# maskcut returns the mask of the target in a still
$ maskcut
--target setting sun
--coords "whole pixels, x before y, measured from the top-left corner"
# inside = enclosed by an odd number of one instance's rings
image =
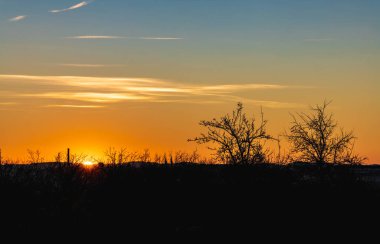
[[[95,163],[91,161],[84,161],[82,164],[82,165],[87,167],[91,167],[95,165]]]

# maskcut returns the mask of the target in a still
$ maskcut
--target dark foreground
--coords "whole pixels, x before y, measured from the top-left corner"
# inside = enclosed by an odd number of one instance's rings
[[[8,165],[0,167],[0,234],[16,232],[24,235],[49,234],[65,235],[72,234],[84,234],[98,235],[102,234],[125,235],[140,233],[188,233],[194,232],[221,233],[240,232],[259,234],[269,230],[306,231],[335,231],[342,228],[348,233],[359,228],[369,228],[374,220],[373,228],[377,226],[380,209],[380,188],[376,180],[379,175],[379,168],[367,166],[330,166],[308,165],[277,166],[271,165],[243,166],[221,166],[180,164],[171,166],[144,164],[97,166],[91,169],[76,165],[52,164],[17,166]]]

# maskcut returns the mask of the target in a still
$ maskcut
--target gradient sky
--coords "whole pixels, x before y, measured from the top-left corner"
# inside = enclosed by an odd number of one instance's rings
[[[328,100],[333,100],[330,110],[345,129],[353,129],[358,137],[357,152],[369,157],[371,163],[380,163],[379,137],[380,107],[380,1],[374,0],[134,0],[97,0],[93,1],[67,0],[0,0],[0,144],[4,157],[21,158],[26,157],[26,149],[40,149],[48,159],[55,153],[69,147],[74,151],[99,156],[109,146],[126,146],[134,150],[149,148],[154,152],[196,149],[197,145],[185,141],[201,132],[197,121],[215,117],[231,111],[237,101],[242,101],[249,112],[258,112],[262,106],[268,120],[270,132],[275,136],[288,128],[290,120],[289,112],[304,111],[307,107]],[[205,154],[204,148],[198,147]]]

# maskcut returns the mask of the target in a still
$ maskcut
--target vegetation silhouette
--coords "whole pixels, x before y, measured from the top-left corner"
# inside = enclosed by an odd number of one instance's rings
[[[266,130],[267,120],[264,120],[264,116],[261,111],[261,121],[257,123],[254,117],[249,119],[243,110],[243,103],[238,103],[236,108],[232,113],[232,115],[228,114],[218,119],[214,119],[210,121],[202,120],[199,124],[207,129],[207,132],[202,134],[198,137],[189,140],[200,144],[211,143],[216,144],[216,147],[207,147],[216,152],[215,154],[218,160],[225,163],[232,164],[252,164],[265,162],[266,158],[266,154],[263,148],[263,141],[268,140],[273,140],[274,138],[268,134]]]
[[[312,114],[298,113],[295,115],[291,115],[293,119],[290,130],[285,136],[291,144],[291,152],[287,155],[281,155],[280,140],[275,138],[268,133],[266,128],[268,121],[264,119],[264,115],[261,110],[261,119],[259,122],[253,117],[249,119],[243,110],[243,103],[238,103],[236,109],[230,114],[224,115],[220,119],[202,120],[199,124],[208,131],[197,137],[187,140],[203,144],[210,144],[215,145],[207,147],[215,152],[216,159],[220,162],[230,164],[250,164],[270,162],[275,160],[279,163],[289,162],[289,160],[313,163],[356,164],[360,164],[366,160],[366,158],[354,153],[354,145],[355,137],[352,132],[346,132],[342,129],[337,133],[338,126],[337,122],[333,119],[333,115],[327,113],[327,108],[330,103],[325,101],[322,105],[311,106]],[[265,142],[269,140],[277,140],[279,148],[274,160],[269,149],[264,149]]]
[[[317,105],[311,108],[312,114],[300,113],[296,115],[292,115],[293,120],[291,125],[290,132],[285,134],[292,146],[291,153],[295,156],[296,160],[307,162],[326,163],[339,163],[358,164],[363,162],[366,158],[353,154],[354,143],[355,137],[352,131],[346,133],[341,127],[340,131],[337,131],[338,125],[334,119],[332,114],[328,114],[326,110],[330,102],[325,102],[321,105]]]
[[[91,158],[92,162],[111,164],[120,164],[134,162],[148,162],[168,164],[181,163],[240,164],[244,165],[249,164],[271,163],[284,164],[295,162],[346,164],[362,164],[367,158],[354,153],[355,136],[352,131],[346,132],[342,129],[338,130],[338,125],[331,114],[327,113],[328,101],[311,108],[311,114],[303,113],[291,114],[293,120],[289,131],[284,134],[290,144],[290,153],[282,152],[279,136],[276,138],[267,132],[267,122],[261,109],[260,120],[253,117],[249,118],[246,114],[242,103],[238,103],[232,114],[226,114],[218,119],[202,120],[199,124],[207,130],[199,136],[188,140],[200,144],[209,144],[208,148],[215,152],[213,158],[201,157],[197,150],[190,153],[181,150],[174,152],[165,153],[161,155],[156,153],[153,158],[149,149],[145,149],[141,152],[128,150],[126,146],[121,148],[109,147],[104,153],[104,158]],[[88,154],[78,153],[71,153],[68,148],[66,163],[80,164],[89,159]],[[45,159],[40,150],[28,150],[28,158],[25,163],[44,163]],[[53,162],[60,163],[64,161],[64,153],[58,152],[54,157]],[[278,144],[278,151],[265,147],[267,141],[272,141]],[[2,163],[12,164],[16,161],[1,158]]]

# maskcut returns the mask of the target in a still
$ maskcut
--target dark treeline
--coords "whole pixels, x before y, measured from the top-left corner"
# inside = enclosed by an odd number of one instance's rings
[[[65,235],[90,233],[99,235],[109,233],[113,235],[156,232],[165,233],[242,231],[259,235],[261,231],[287,228],[289,230],[293,228],[302,229],[316,228],[322,223],[325,230],[339,226],[348,229],[357,227],[358,222],[363,224],[364,218],[370,214],[373,218],[379,214],[380,190],[376,181],[380,175],[380,169],[374,166],[331,165],[311,164],[290,164],[285,166],[268,164],[246,165],[219,165],[179,164],[171,165],[135,163],[136,164],[121,164],[99,165],[89,168],[80,165],[66,164],[3,165],[0,169],[1,215],[1,224],[0,231],[4,234],[14,231],[28,235],[43,235],[50,234]],[[299,223],[293,226],[289,223]]]

